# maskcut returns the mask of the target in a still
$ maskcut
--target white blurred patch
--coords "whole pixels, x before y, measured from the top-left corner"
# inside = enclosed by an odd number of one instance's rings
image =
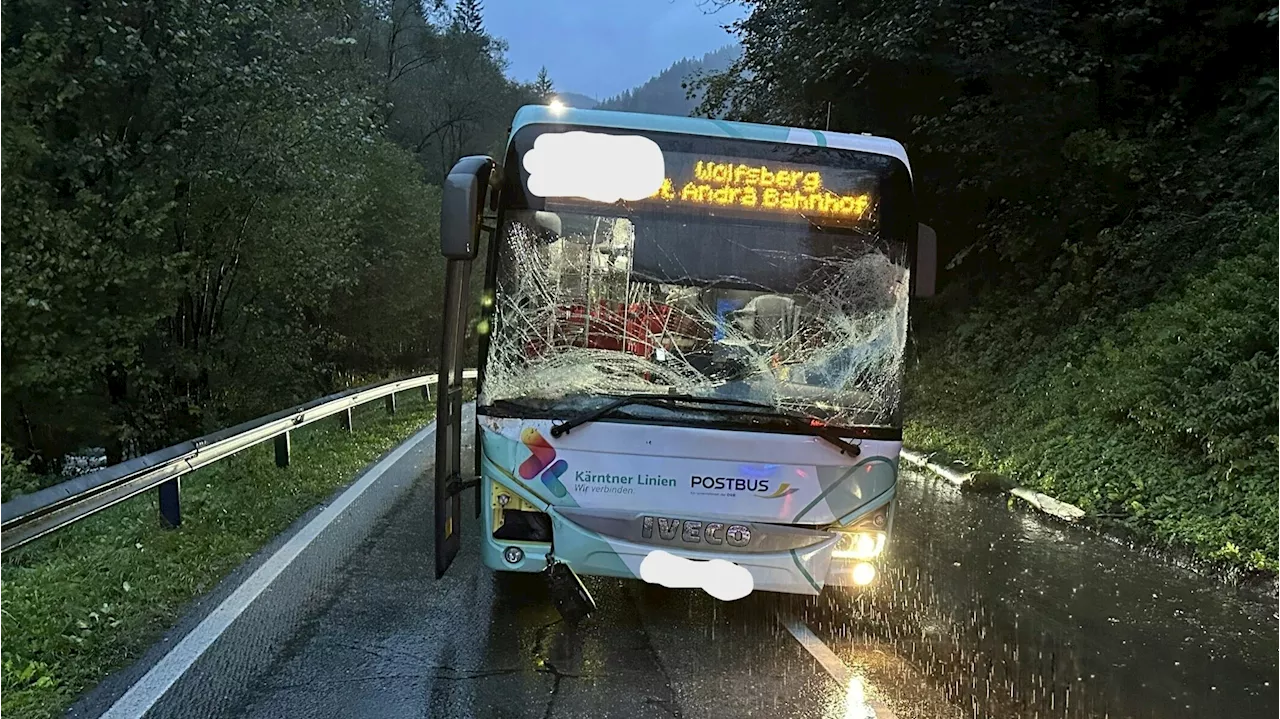
[[[534,195],[540,197],[577,197],[604,203],[612,203],[620,200],[637,201],[653,196],[661,187],[665,177],[665,164],[661,150],[655,142],[644,137],[574,131],[565,133],[546,133],[537,137],[533,148],[523,157],[523,167],[529,172],[528,189]]]
[[[753,577],[746,568],[725,560],[717,559],[706,561],[693,560],[677,556],[662,550],[656,550],[649,553],[642,562],[640,568],[641,577],[644,581],[670,588],[700,588],[721,601],[733,601],[747,596],[754,588]]]

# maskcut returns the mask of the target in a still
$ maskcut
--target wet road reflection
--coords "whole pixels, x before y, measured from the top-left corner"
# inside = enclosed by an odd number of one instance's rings
[[[696,590],[677,591],[633,581],[587,578],[601,609],[577,629],[560,623],[538,575],[495,575],[481,565],[475,544],[467,542],[448,576],[432,581],[431,482],[424,478],[350,562],[332,598],[231,715],[251,717],[637,717],[881,719],[1271,717],[1276,715],[1277,635],[1273,602],[1257,601],[1074,528],[1048,523],[991,497],[962,495],[949,485],[908,474],[902,479],[890,560],[872,592],[805,598],[757,593],[727,604]]]
[[[912,474],[902,478],[891,561],[875,591],[862,598],[831,601],[814,628],[853,667],[867,662],[869,674],[892,684],[892,675],[874,668],[877,653],[893,654],[917,668],[951,702],[973,717],[1271,717],[1277,715],[1277,632],[1272,601],[1220,585],[1074,527],[1062,526],[1006,505],[1002,498],[964,495],[950,485]]]

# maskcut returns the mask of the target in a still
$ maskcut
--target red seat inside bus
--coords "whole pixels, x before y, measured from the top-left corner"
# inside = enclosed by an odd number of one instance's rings
[[[558,305],[556,311],[554,327],[550,328],[549,336],[541,336],[527,343],[526,350],[528,356],[535,356],[545,351],[549,340],[552,345],[581,347],[619,351],[650,359],[659,348],[668,349],[678,346],[684,348],[706,333],[701,331],[697,321],[684,312],[665,303],[649,302],[635,302],[628,305],[601,299],[588,311],[586,304]]]

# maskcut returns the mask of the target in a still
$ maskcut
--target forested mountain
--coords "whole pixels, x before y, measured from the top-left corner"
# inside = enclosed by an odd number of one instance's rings
[[[739,57],[741,50],[737,45],[731,45],[709,53],[697,59],[681,59],[642,85],[601,102],[597,108],[602,109],[685,116],[691,115],[701,100],[700,91],[692,99],[687,96],[686,84],[700,75],[724,71]]]
[[[5,5],[3,111],[3,435],[7,479],[9,459],[32,460],[37,471],[54,470],[63,453],[86,445],[106,447],[110,458],[153,449],[320,395],[361,378],[423,368],[438,347],[437,183],[459,155],[496,150],[515,108],[532,97],[529,89],[504,77],[503,44],[485,33],[480,3],[405,0],[292,2],[110,1],[74,7],[58,0],[15,0]],[[6,480],[5,495],[21,488]]]
[[[598,105],[598,101],[586,95],[570,92],[556,92],[555,97],[566,105],[570,107],[585,109],[590,109],[594,108]]]
[[[1232,568],[1277,568],[1277,126],[1276,5],[1258,0],[1197,4],[1170,0],[1048,3],[1013,0],[922,4],[905,0],[752,0],[750,16],[736,24],[745,54],[729,71],[708,81],[701,111],[761,122],[822,127],[830,106],[832,129],[878,133],[903,140],[911,155],[922,220],[936,227],[945,264],[943,298],[921,303],[915,319],[917,357],[911,365],[908,439],[922,449],[946,449],[1078,505]]]

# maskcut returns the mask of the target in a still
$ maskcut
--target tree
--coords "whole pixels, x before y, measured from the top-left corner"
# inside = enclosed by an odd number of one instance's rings
[[[110,0],[73,11],[55,0],[15,0],[4,8],[3,138],[3,442],[38,471],[55,470],[63,454],[88,446],[105,446],[111,459],[141,453],[326,393],[356,379],[430,367],[435,352],[440,262],[430,250],[437,193],[431,187],[460,154],[487,151],[502,136],[514,109],[528,98],[528,88],[506,78],[498,42],[453,24],[445,4],[405,0],[233,3],[234,8],[191,0],[157,3]]]
[[[599,103],[598,108],[604,109],[684,116],[690,116],[701,101],[696,92],[688,93],[688,86],[703,75],[725,71],[739,55],[737,46],[729,46],[703,55],[700,59],[681,59],[643,84]]]
[[[532,91],[536,98],[543,102],[549,101],[554,94],[554,88],[546,67],[542,66],[533,85]]]
[[[485,35],[483,25],[483,8],[481,0],[458,0],[454,10],[454,24],[464,32],[476,35]]]
[[[529,90],[506,77],[501,44],[485,35],[470,32],[459,23],[456,8],[454,12],[420,16],[408,15],[401,25],[394,24],[395,14],[386,20],[370,22],[361,42],[374,66],[394,68],[394,81],[382,83],[388,135],[420,160],[428,182],[438,183],[461,154],[489,151],[491,144],[503,135],[516,108],[532,99]],[[395,63],[387,59],[396,47],[399,54]],[[415,0],[394,0],[415,7]]]
[[[1209,9],[1177,2],[1128,0],[1117,7],[1021,0],[921,4],[912,0],[750,0],[752,14],[735,24],[745,52],[730,70],[697,83],[706,93],[699,112],[770,123],[823,127],[830,102],[832,129],[888,135],[909,144],[923,217],[952,245],[941,249],[962,255],[963,277],[1028,294],[1057,295],[1061,310],[1082,309],[1099,288],[1099,269],[1113,256],[1137,257],[1127,239],[1155,237],[1138,231],[1136,208],[1157,206],[1178,214],[1178,194],[1202,196],[1205,207],[1227,200],[1237,188],[1255,199],[1274,194],[1274,112],[1252,117],[1246,105],[1274,92],[1275,70],[1265,52],[1269,7],[1258,0],[1239,0]],[[1252,169],[1215,167],[1225,184],[1208,180],[1208,166],[1252,143],[1270,150],[1244,154]],[[1161,257],[1172,272],[1178,257],[1197,254],[1148,245],[1147,258]],[[1135,272],[1154,281],[1128,284],[1149,291],[1159,285],[1151,271]],[[1063,256],[1063,247],[1075,247],[1072,259]],[[1186,152],[1189,140],[1203,150]]]

